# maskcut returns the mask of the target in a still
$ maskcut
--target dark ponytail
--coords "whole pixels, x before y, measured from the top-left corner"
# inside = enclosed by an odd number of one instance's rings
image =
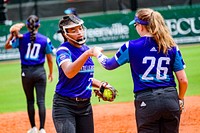
[[[38,17],[34,15],[30,15],[32,16],[29,16],[26,22],[26,24],[30,31],[30,36],[31,48],[32,50],[36,37],[36,31],[39,26],[40,22]]]

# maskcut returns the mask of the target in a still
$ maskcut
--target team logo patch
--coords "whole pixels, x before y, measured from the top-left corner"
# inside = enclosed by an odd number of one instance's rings
[[[66,55],[65,54],[61,54],[60,56],[60,60],[62,60],[66,59]]]

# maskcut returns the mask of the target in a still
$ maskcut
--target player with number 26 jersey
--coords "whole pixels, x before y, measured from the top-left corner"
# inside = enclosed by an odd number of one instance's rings
[[[184,70],[185,64],[182,57],[177,45],[173,39],[168,28],[165,24],[164,19],[160,13],[149,8],[143,8],[137,10],[133,20],[128,25],[134,25],[137,32],[140,36],[140,38],[134,40],[130,40],[121,46],[115,55],[111,58],[109,58],[98,51],[95,51],[99,62],[101,63],[103,67],[109,70],[115,69],[122,65],[126,63],[130,63],[130,67],[132,78],[134,85],[133,91],[135,95],[134,104],[135,102],[135,111],[137,126],[137,133],[164,133],[162,132],[170,133],[179,133],[180,114],[184,108],[184,96],[187,90],[188,82],[186,74]],[[176,85],[175,76],[177,80],[178,85]]]
[[[155,88],[172,86],[175,87],[176,85],[174,79],[173,73],[171,72],[181,70],[185,67],[185,65],[178,47],[174,47],[169,50],[168,49],[168,54],[166,56],[163,52],[158,53],[158,47],[152,37],[140,37],[142,38],[136,40],[130,41],[123,45],[116,54],[115,57],[116,62],[120,65],[122,65],[125,63],[130,62],[130,64],[134,85],[134,92],[136,92],[144,90],[150,88]]]
[[[155,41],[152,37],[141,37],[141,38],[127,42],[123,45],[121,47],[118,51],[113,58],[110,59],[106,58],[103,60],[101,62],[104,67],[108,69],[114,69],[126,63],[130,63],[131,70],[134,84],[134,92],[137,92],[145,90],[151,88],[156,88],[172,86],[175,87],[176,85],[174,78],[173,71],[178,71],[184,69],[185,65],[178,47],[174,47],[168,50],[168,54],[166,56],[163,52],[158,53],[158,47]]]

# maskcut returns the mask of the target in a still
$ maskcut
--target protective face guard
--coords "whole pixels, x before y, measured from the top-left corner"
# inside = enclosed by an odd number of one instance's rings
[[[67,15],[69,16],[65,16],[62,18],[66,21],[64,22],[69,22],[65,24],[66,25],[62,27],[68,28],[72,28],[83,24],[84,23],[83,20],[82,20],[77,17],[73,15]]]
[[[86,33],[86,26],[85,28],[82,24],[83,30],[84,31],[80,34],[84,34],[84,38],[79,40],[75,40],[68,35],[74,36],[78,34],[79,33],[69,33],[65,30],[69,29],[64,27],[66,26],[63,26],[63,30],[65,34],[66,37],[76,43],[80,45],[84,44],[85,43],[87,38]],[[77,26],[78,26],[78,25],[77,24]],[[72,26],[72,28],[73,28],[73,27]]]
[[[74,15],[66,15],[68,16],[64,16],[63,19],[65,23],[64,24],[62,27],[62,30],[67,38],[80,45],[84,44],[86,41],[86,37],[85,39],[86,33],[86,29],[83,25],[84,21],[80,19]],[[82,26],[83,28],[83,32],[85,31],[85,35],[84,33],[81,34],[84,34],[84,39],[76,40],[75,40],[68,35],[71,34],[72,36],[80,33],[68,33],[67,30],[71,28],[77,27],[78,26]]]

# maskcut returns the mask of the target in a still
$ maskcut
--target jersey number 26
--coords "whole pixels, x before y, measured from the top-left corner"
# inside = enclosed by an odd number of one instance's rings
[[[145,80],[156,80],[153,78],[156,78],[158,80],[165,80],[167,77],[168,68],[166,67],[162,67],[162,65],[163,63],[168,64],[170,63],[170,58],[168,57],[161,57],[158,59],[158,63],[156,64],[155,65],[156,61],[156,58],[151,56],[147,56],[143,58],[143,62],[141,63],[146,64],[148,60],[149,62],[150,60],[150,64],[149,66],[145,72],[142,76],[142,79]],[[150,73],[155,66],[156,68],[156,76],[151,75]],[[163,72],[161,75],[161,71]]]

